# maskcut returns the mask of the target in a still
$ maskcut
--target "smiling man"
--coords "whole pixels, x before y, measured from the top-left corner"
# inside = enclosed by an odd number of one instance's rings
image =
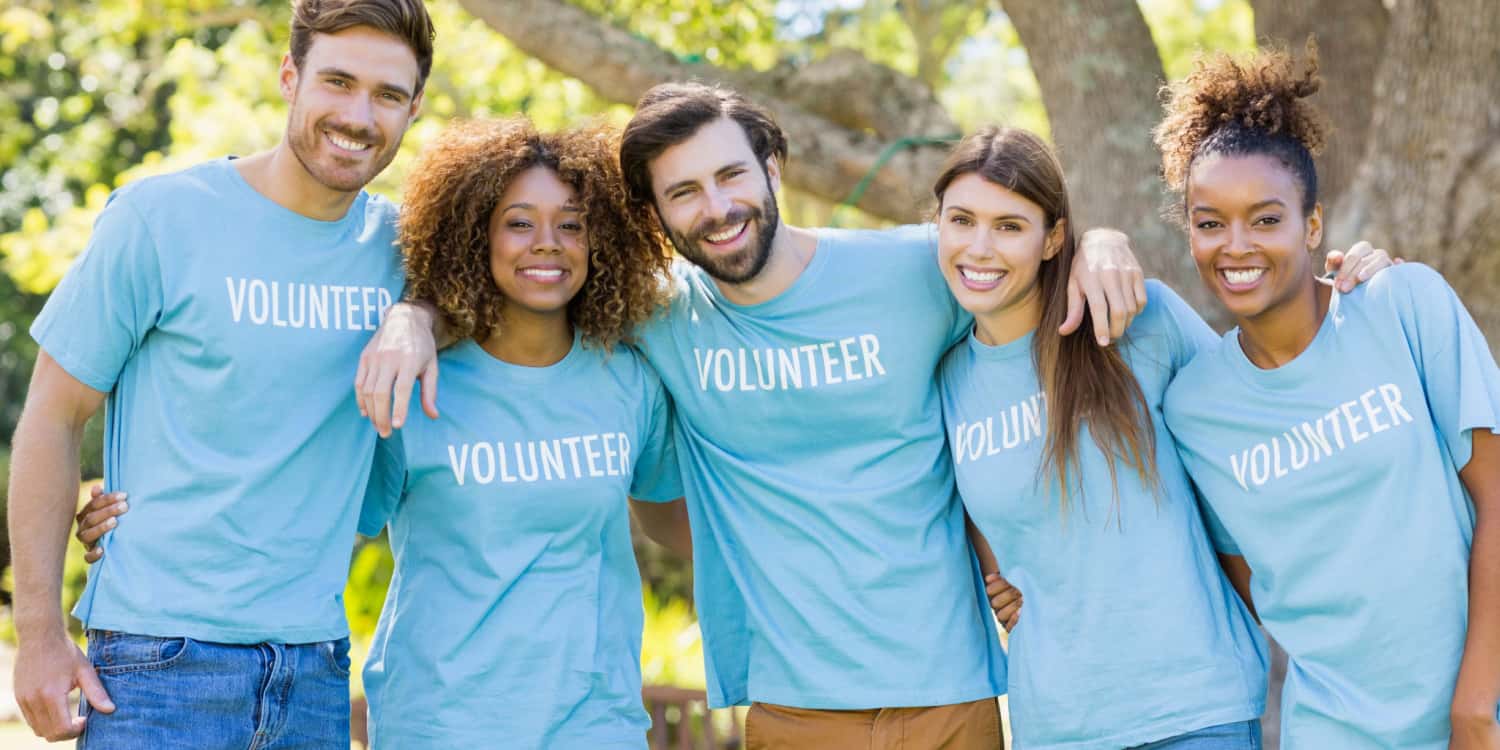
[[[636,343],[676,402],[676,438],[690,514],[697,611],[701,621],[711,706],[754,703],[747,720],[747,747],[882,750],[905,747],[993,750],[1002,743],[996,695],[1004,689],[1005,664],[956,496],[933,373],[943,353],[972,327],[972,319],[953,300],[935,261],[927,227],[856,232],[792,227],[781,222],[775,199],[789,145],[769,113],[734,91],[693,83],[671,83],[647,91],[623,135],[620,161],[634,209],[655,215],[680,256],[671,308],[636,332]],[[403,418],[411,384],[420,375],[426,404],[435,397],[431,310],[398,304],[381,334],[368,346],[358,379],[361,403],[382,432]],[[1145,299],[1138,266],[1119,232],[1092,233],[1082,254],[1110,272],[1076,269],[1107,340],[1111,321],[1122,327]],[[680,540],[682,516],[665,507],[636,509],[653,538]],[[1083,320],[1082,290],[1070,326]]]
[[[348,748],[348,641],[341,599],[360,500],[369,474],[376,437],[360,419],[347,385],[357,354],[403,286],[392,204],[362,191],[391,161],[418,107],[432,57],[433,27],[420,0],[297,0],[279,87],[290,108],[285,136],[274,149],[241,159],[221,159],[116,190],[96,224],[88,246],[50,299],[31,330],[41,350],[14,445],[10,516],[16,583],[16,692],[27,721],[38,735],[55,741],[80,735],[83,748]],[[72,645],[58,603],[65,549],[78,487],[78,451],[84,422],[106,404],[106,483],[140,498],[130,523],[115,530],[74,614],[89,628],[89,657]],[[69,717],[68,693],[83,689],[83,716]],[[286,373],[297,373],[298,387],[285,388]]]

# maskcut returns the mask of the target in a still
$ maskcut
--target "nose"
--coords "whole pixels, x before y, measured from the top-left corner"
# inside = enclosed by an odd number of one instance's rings
[[[704,193],[707,204],[706,208],[710,219],[716,223],[723,221],[731,210],[732,202],[724,192],[711,186]]]
[[[1238,256],[1248,254],[1252,248],[1249,228],[1240,222],[1234,222],[1230,227],[1228,244],[1226,250],[1229,254]]]
[[[989,231],[986,227],[981,226],[974,229],[971,235],[966,252],[973,257],[983,257],[991,253],[991,245]]]
[[[356,95],[348,97],[346,103],[341,114],[345,125],[367,131],[374,129],[374,110],[369,98],[365,96]]]
[[[560,240],[557,230],[549,221],[539,225],[533,239],[532,252],[538,254],[557,254],[561,252]]]

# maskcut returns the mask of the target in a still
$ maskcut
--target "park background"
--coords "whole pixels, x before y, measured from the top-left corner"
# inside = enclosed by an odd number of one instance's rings
[[[1158,117],[1157,90],[1165,80],[1187,74],[1198,50],[1247,51],[1277,41],[1299,52],[1309,32],[1319,39],[1325,88],[1317,98],[1335,127],[1330,146],[1320,161],[1330,249],[1362,238],[1443,270],[1493,341],[1499,332],[1500,220],[1500,0],[568,0],[430,0],[438,41],[422,115],[407,134],[399,157],[370,188],[397,199],[414,155],[452,119],[526,114],[547,129],[601,117],[623,125],[638,94],[657,82],[694,77],[727,82],[772,107],[792,141],[782,200],[784,220],[803,225],[873,225],[920,220],[931,205],[927,192],[947,141],[989,121],[1026,127],[1047,135],[1062,153],[1080,223],[1127,230],[1150,275],[1166,279],[1213,322],[1224,322],[1196,279],[1181,232],[1161,218],[1165,199],[1149,131]],[[26,329],[83,244],[110,190],[130,181],[224,155],[251,153],[274,145],[286,121],[276,75],[290,16],[287,0],[10,0],[0,10],[0,495],[4,495],[10,442],[37,349]],[[646,541],[636,544],[648,590],[643,666],[646,683],[702,688],[703,670],[687,565]],[[367,646],[391,571],[389,549],[381,538],[357,544],[346,599],[357,652]],[[0,749],[32,746],[11,701],[8,545],[0,528]],[[84,478],[102,475],[99,418],[89,426]],[[81,591],[85,567],[75,553],[68,566],[65,606]]]

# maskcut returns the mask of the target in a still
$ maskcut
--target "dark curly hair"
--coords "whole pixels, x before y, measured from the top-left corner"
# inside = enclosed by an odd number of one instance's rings
[[[1192,74],[1163,88],[1164,118],[1152,133],[1162,156],[1163,177],[1172,190],[1184,193],[1191,167],[1198,158],[1212,154],[1239,156],[1258,154],[1278,159],[1293,175],[1302,191],[1302,211],[1309,212],[1317,202],[1318,185],[1313,156],[1323,148],[1327,127],[1321,113],[1305,100],[1320,89],[1316,40],[1308,38],[1305,65],[1300,74],[1291,53],[1282,48],[1272,48],[1241,58],[1222,53],[1198,57]]]
[[[405,184],[399,236],[406,261],[408,298],[433,304],[441,313],[453,337],[483,340],[501,329],[505,299],[491,275],[489,233],[492,214],[509,183],[529,167],[544,166],[573,188],[582,210],[590,269],[581,290],[568,304],[568,317],[587,340],[607,348],[628,337],[633,326],[647,319],[663,304],[670,258],[648,218],[628,209],[617,160],[618,132],[602,124],[554,133],[540,133],[526,117],[514,118],[454,122],[423,152]]]

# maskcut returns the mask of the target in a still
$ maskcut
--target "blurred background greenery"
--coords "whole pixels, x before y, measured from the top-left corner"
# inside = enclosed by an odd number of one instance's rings
[[[439,37],[424,108],[392,166],[370,187],[396,199],[413,155],[453,118],[526,114],[547,129],[599,116],[623,123],[643,82],[690,75],[729,81],[772,106],[785,121],[810,112],[812,128],[795,131],[782,201],[784,218],[801,225],[882,223],[920,218],[941,148],[904,145],[909,137],[939,139],[993,120],[1031,128],[1053,138],[1069,171],[1076,209],[1087,222],[1129,231],[1150,273],[1171,281],[1212,320],[1219,314],[1199,294],[1178,232],[1159,219],[1162,195],[1147,131],[1157,116],[1154,94],[1163,79],[1187,73],[1198,49],[1246,51],[1268,37],[1298,47],[1310,30],[1320,35],[1326,89],[1319,97],[1337,127],[1334,144],[1320,161],[1334,247],[1360,236],[1447,271],[1486,330],[1500,324],[1496,249],[1500,241],[1500,126],[1500,17],[1491,0],[743,0],[429,0]],[[247,154],[275,144],[286,117],[275,79],[290,16],[287,0],[12,0],[0,8],[0,316],[0,642],[14,638],[6,615],[10,589],[3,517],[9,445],[37,349],[25,331],[85,240],[109,191],[131,180],[228,154]],[[703,671],[687,566],[648,542],[636,545],[648,595],[644,665],[647,682],[702,687]],[[384,539],[361,541],[354,555],[346,601],[357,644],[368,643],[392,566]],[[102,475],[98,419],[90,428],[82,475]],[[65,606],[78,596],[85,572],[77,554],[69,557]],[[831,132],[842,146],[820,152],[807,144]]]

